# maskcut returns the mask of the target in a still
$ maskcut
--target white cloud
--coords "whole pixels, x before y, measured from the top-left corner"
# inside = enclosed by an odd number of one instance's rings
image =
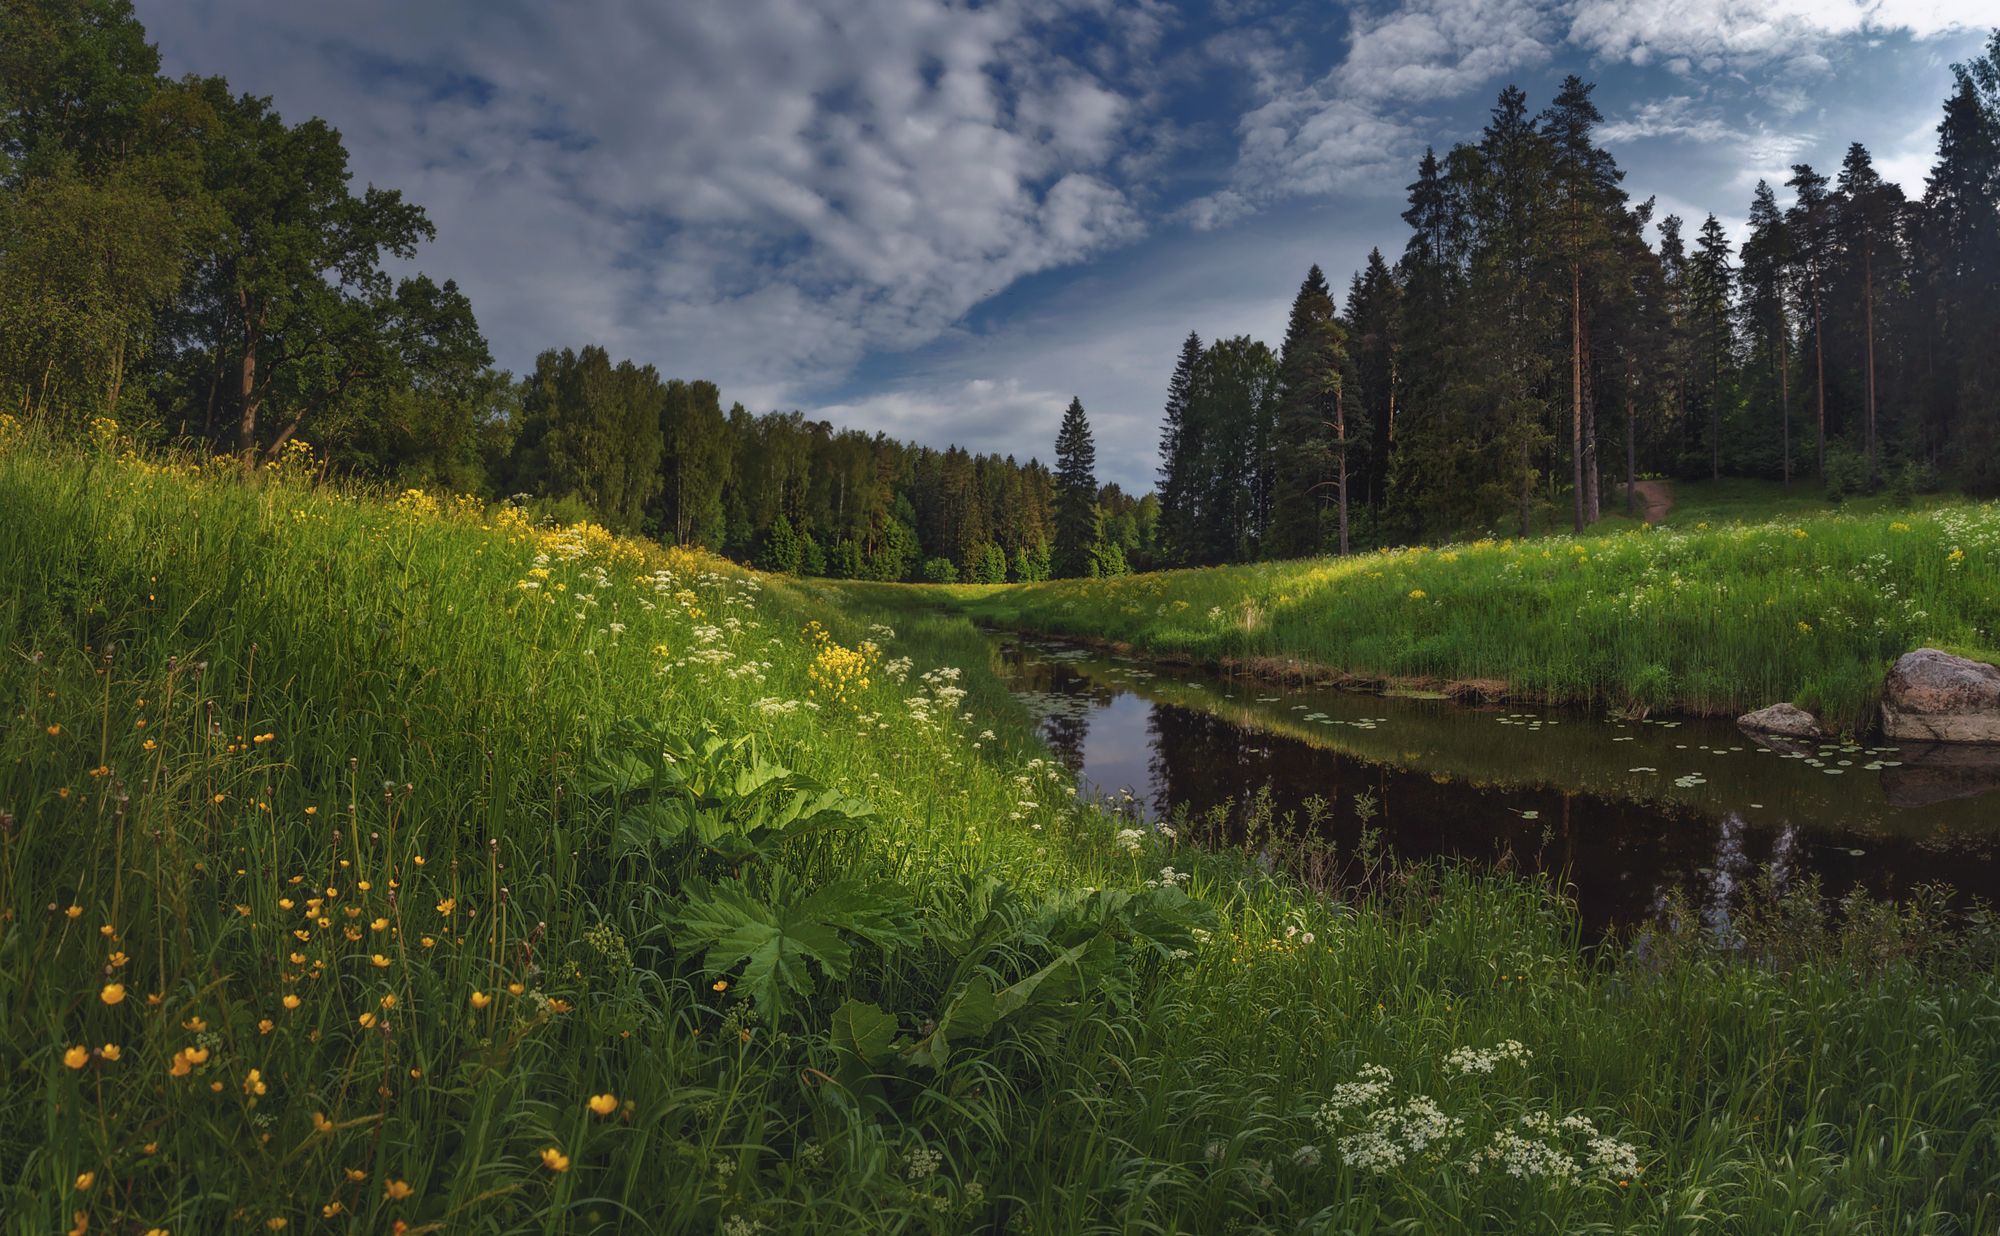
[[[1990,0],[1671,0],[1573,0],[1567,40],[1595,54],[1640,65],[1662,60],[1676,72],[1740,70],[1778,61],[1795,62],[1799,67],[1825,68],[1824,45],[1833,38],[1898,32],[1927,38],[1992,24],[1995,15]]]
[[[1145,221],[1111,165],[1142,127],[1118,79],[1052,52],[1048,29],[1085,14],[1117,32],[1098,64],[1115,68],[1157,36],[1161,13],[1102,0],[1001,0],[977,6],[886,0],[830,6],[799,0],[664,5],[637,0],[500,12],[471,3],[418,6],[375,0],[318,9],[215,0],[206,5],[146,4],[143,14],[174,70],[225,71],[237,87],[272,93],[288,119],[323,113],[345,131],[360,175],[405,189],[446,225],[422,263],[465,284],[502,354],[518,362],[536,347],[594,339],[669,367],[770,387],[835,374],[869,350],[921,344],[1016,278],[1083,259],[1142,233]],[[450,81],[484,85],[439,97]]]

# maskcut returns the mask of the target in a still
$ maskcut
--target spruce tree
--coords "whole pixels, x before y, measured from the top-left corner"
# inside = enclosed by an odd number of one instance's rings
[[[1193,550],[1199,518],[1197,465],[1204,445],[1191,418],[1204,354],[1199,335],[1191,330],[1183,344],[1169,386],[1161,433],[1159,478],[1160,538],[1168,565],[1186,565],[1194,560]]]
[[[1758,180],[1749,216],[1749,234],[1741,253],[1741,290],[1752,370],[1767,398],[1775,392],[1780,432],[1780,476],[1787,486],[1791,479],[1790,428],[1790,367],[1791,321],[1787,280],[1791,264],[1789,233],[1773,192],[1766,181]]]
[[[1264,544],[1267,557],[1296,557],[1316,554],[1323,548],[1322,494],[1330,453],[1326,429],[1333,419],[1333,399],[1339,370],[1331,352],[1336,343],[1335,307],[1321,268],[1312,265],[1294,300],[1279,361],[1271,517]]]
[[[1055,536],[1052,567],[1055,577],[1079,577],[1090,573],[1093,550],[1101,538],[1101,522],[1097,502],[1094,442],[1081,399],[1074,397],[1064,414],[1056,441],[1056,487]]]

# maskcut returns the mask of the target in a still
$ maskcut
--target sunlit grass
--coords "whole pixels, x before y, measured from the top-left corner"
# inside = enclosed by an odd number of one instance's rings
[[[1144,651],[1206,658],[1296,658],[1355,675],[1499,681],[1521,694],[1552,700],[1716,713],[1738,712],[1787,699],[1818,712],[1837,728],[1864,729],[1871,724],[1885,670],[1898,654],[1932,644],[1979,655],[2000,647],[2000,507],[1956,502],[1896,513],[1819,514],[1742,525],[1718,521],[1584,537],[1502,541],[1129,577],[950,591],[976,617],[1003,625],[1133,643]]]
[[[1400,869],[1333,897],[1305,892],[1236,851],[1208,854],[1072,802],[964,619],[870,607],[689,554],[416,494],[385,502],[290,480],[117,457],[108,438],[89,453],[0,444],[0,997],[5,1031],[0,1211],[17,1232],[1121,1231],[1342,1230],[1991,1230],[2000,1162],[2000,1007],[1987,936],[1870,908],[1846,934],[1794,923],[1786,958],[1662,941],[1641,960],[1587,953],[1569,906],[1539,883],[1454,870]],[[896,930],[849,936],[845,969],[800,960],[808,987],[776,1016],[750,999],[754,969],[686,943],[698,890],[743,886],[786,912],[855,881]],[[1375,1108],[1332,1105],[1370,1064],[1391,1072],[1396,1105],[1427,1095],[1457,1131],[1392,1165],[1361,1156]],[[605,796],[621,753],[649,766],[707,734],[751,744],[700,796]],[[864,823],[756,842],[777,828],[752,784],[778,766],[834,795]],[[1562,1145],[1574,1177],[1510,1176],[1504,1133]],[[1526,1052],[1474,1074],[1447,1064],[1512,1040]],[[1625,1152],[1521,1122],[1576,1117]],[[703,849],[669,839],[726,818],[731,833]]]

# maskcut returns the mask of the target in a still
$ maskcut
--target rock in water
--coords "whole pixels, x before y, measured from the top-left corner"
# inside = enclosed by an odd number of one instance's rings
[[[1887,676],[1882,711],[1883,730],[1887,738],[1939,742],[2000,744],[2000,668],[1926,647],[1900,656]]]
[[[1738,726],[1753,732],[1798,738],[1817,738],[1823,736],[1823,730],[1818,721],[1812,714],[1790,703],[1779,703],[1738,717]]]

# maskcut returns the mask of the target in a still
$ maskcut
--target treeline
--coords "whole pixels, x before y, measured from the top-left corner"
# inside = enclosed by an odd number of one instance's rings
[[[1318,267],[1302,282],[1279,350],[1248,338],[1185,342],[1170,378],[1161,443],[1159,558],[1178,565],[1280,557],[1486,531],[1520,535],[1551,524],[1583,528],[1619,499],[1606,486],[1640,476],[1810,478],[1836,499],[1853,492],[1950,484],[1980,493],[2000,492],[2000,31],[1980,58],[1954,68],[1956,87],[1945,103],[1934,166],[1919,200],[1883,180],[1858,142],[1832,176],[1800,163],[1781,189],[1758,183],[1741,252],[1713,214],[1695,226],[1628,197],[1616,159],[1599,142],[1591,86],[1572,76],[1539,115],[1518,88],[1503,90],[1478,141],[1423,156],[1404,216],[1413,233],[1394,265],[1373,251],[1338,308]]]
[[[789,413],[753,416],[737,403],[725,412],[715,384],[663,379],[649,366],[613,362],[602,348],[543,352],[521,390],[515,433],[490,467],[496,494],[555,495],[566,512],[682,544],[699,545],[772,570],[855,579],[995,582],[1047,579],[1053,574],[1115,574],[1149,564],[1158,500],[1096,485],[1081,405],[1074,403],[1058,455],[1071,464],[1055,474],[1037,461],[917,446]]]
[[[73,434],[101,416],[158,441],[232,452],[255,468],[301,440],[342,473],[407,485],[529,500],[556,513],[709,548],[780,570],[874,579],[1036,579],[1057,568],[1060,485],[1039,462],[918,447],[784,414],[724,410],[714,384],[672,380],[594,347],[544,352],[523,381],[495,367],[470,302],[451,281],[389,276],[385,261],[411,258],[435,230],[422,209],[391,189],[352,189],[342,137],[320,119],[288,125],[267,99],[233,93],[221,77],[166,78],[127,0],[3,0],[0,20],[0,411]],[[1154,501],[1092,487],[1093,539],[1075,570],[1117,571],[1149,564]]]

